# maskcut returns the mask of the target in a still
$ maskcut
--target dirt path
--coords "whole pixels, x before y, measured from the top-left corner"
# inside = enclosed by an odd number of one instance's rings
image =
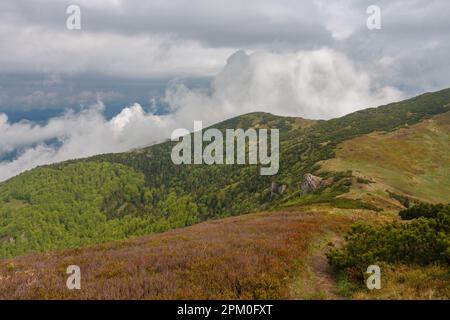
[[[342,242],[342,238],[334,234],[322,236],[311,245],[309,257],[305,261],[301,263],[301,270],[299,277],[296,278],[291,288],[292,298],[297,299],[331,299],[335,300],[346,299],[339,294],[336,280],[330,269],[326,256],[326,252],[331,248],[327,245],[331,242],[338,245]]]
[[[334,244],[339,243],[343,240],[335,235],[327,241],[323,241],[324,243],[321,242],[316,250],[312,256],[309,265],[315,279],[315,286],[316,290],[325,292],[327,296],[327,299],[345,299],[339,295],[336,280],[330,269],[326,256],[326,252],[330,249],[327,245],[331,240]]]

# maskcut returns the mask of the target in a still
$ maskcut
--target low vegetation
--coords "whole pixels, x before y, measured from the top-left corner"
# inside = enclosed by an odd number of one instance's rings
[[[95,246],[50,253],[29,255],[10,260],[0,260],[0,299],[273,299],[292,298],[291,283],[304,275],[309,248],[314,241],[326,232],[335,232],[351,223],[353,216],[329,214],[324,211],[287,210],[279,212],[252,214],[201,223],[190,227],[124,241],[119,241]],[[68,290],[66,286],[66,267],[73,264],[80,266],[82,275],[82,290]]]
[[[355,196],[363,199],[367,198],[366,191],[372,194],[377,190],[383,192],[386,200],[397,199],[404,207],[409,206],[409,202],[430,202],[434,203],[445,202],[450,202],[450,170],[449,166],[450,160],[450,112],[446,112],[416,124],[407,126],[391,132],[375,132],[348,140],[338,145],[336,149],[336,158],[329,160],[322,164],[323,170],[336,171],[352,170],[354,174],[364,179],[368,177],[373,180],[373,184],[365,185],[359,191],[355,189]]]
[[[353,225],[345,238],[346,242],[345,246],[339,249],[332,249],[328,254],[329,263],[344,281],[357,284],[354,289],[360,287],[363,282],[366,270],[369,265],[381,265],[388,270],[396,266],[406,265],[416,269],[426,266],[440,266],[441,270],[446,270],[447,274],[444,278],[448,280],[448,276],[450,261],[450,205],[444,205],[420,204],[400,212],[401,222],[390,223],[380,226],[363,223]]]

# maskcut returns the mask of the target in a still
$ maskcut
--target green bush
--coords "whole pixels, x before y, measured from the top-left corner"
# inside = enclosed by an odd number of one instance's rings
[[[401,212],[402,217],[413,220],[402,223],[393,223],[378,227],[360,223],[352,226],[345,238],[347,244],[341,249],[333,249],[327,255],[330,265],[337,271],[352,274],[356,273],[361,277],[369,265],[385,262],[395,264],[399,263],[420,265],[441,264],[450,265],[450,205],[421,205]]]
[[[422,217],[427,218],[436,218],[438,213],[445,208],[442,204],[436,204],[420,203],[411,208],[410,208],[400,211],[399,216],[404,220],[409,220],[418,218]]]

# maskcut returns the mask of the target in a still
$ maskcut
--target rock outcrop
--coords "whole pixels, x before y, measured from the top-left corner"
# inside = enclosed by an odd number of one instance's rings
[[[326,184],[326,180],[324,180],[321,178],[317,176],[315,176],[309,173],[308,173],[303,176],[303,179],[301,185],[301,195],[315,192],[318,189]]]
[[[286,185],[279,184],[275,182],[272,182],[271,187],[271,195],[279,195],[283,194],[286,189]]]

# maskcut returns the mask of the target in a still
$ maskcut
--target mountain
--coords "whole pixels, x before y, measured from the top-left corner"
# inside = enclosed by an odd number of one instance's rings
[[[5,298],[340,298],[346,296],[369,298],[423,298],[423,291],[433,297],[448,297],[448,269],[440,264],[450,259],[449,210],[442,207],[419,207],[424,203],[448,203],[450,186],[450,88],[375,108],[366,109],[329,121],[276,116],[268,113],[252,113],[236,117],[211,126],[222,131],[229,128],[278,128],[280,132],[280,169],[276,176],[261,176],[258,165],[174,165],[170,156],[175,142],[170,141],[129,152],[101,155],[38,167],[0,183],[0,259],[0,297]],[[371,259],[389,259],[384,268],[391,285],[380,294],[358,291],[354,281],[360,282],[367,256],[351,256],[366,246],[375,247],[382,242],[384,247],[375,250]],[[65,265],[81,265],[88,290],[78,293],[65,290]],[[342,269],[338,280],[329,272],[326,253],[330,248],[342,246],[348,230],[346,246],[328,256],[332,266]],[[412,206],[416,220],[399,224],[398,211]],[[397,245],[406,250],[403,256],[386,256],[387,249]],[[416,256],[434,249],[434,256]],[[366,227],[352,227],[353,222],[364,222]],[[393,223],[393,227],[372,229]],[[417,261],[424,266],[413,265],[409,261]]]
[[[434,202],[448,202],[448,192],[442,191],[449,186],[448,161],[450,152],[448,147],[450,88],[376,108],[365,109],[337,119],[316,121],[290,117],[280,117],[265,113],[246,114],[214,125],[221,131],[227,128],[280,128],[280,170],[275,177],[259,175],[259,166],[243,165],[174,165],[169,157],[174,143],[169,141],[149,147],[119,154],[106,154],[39,167],[21,174],[0,184],[0,257],[11,257],[31,252],[39,252],[73,247],[160,232],[197,223],[202,221],[281,207],[319,203],[328,203],[340,208],[363,208],[377,210],[402,207],[395,197],[407,197]],[[330,181],[329,185],[312,194],[303,195],[299,189],[305,173],[312,173]],[[274,196],[271,192],[272,182],[288,187],[283,194]]]

